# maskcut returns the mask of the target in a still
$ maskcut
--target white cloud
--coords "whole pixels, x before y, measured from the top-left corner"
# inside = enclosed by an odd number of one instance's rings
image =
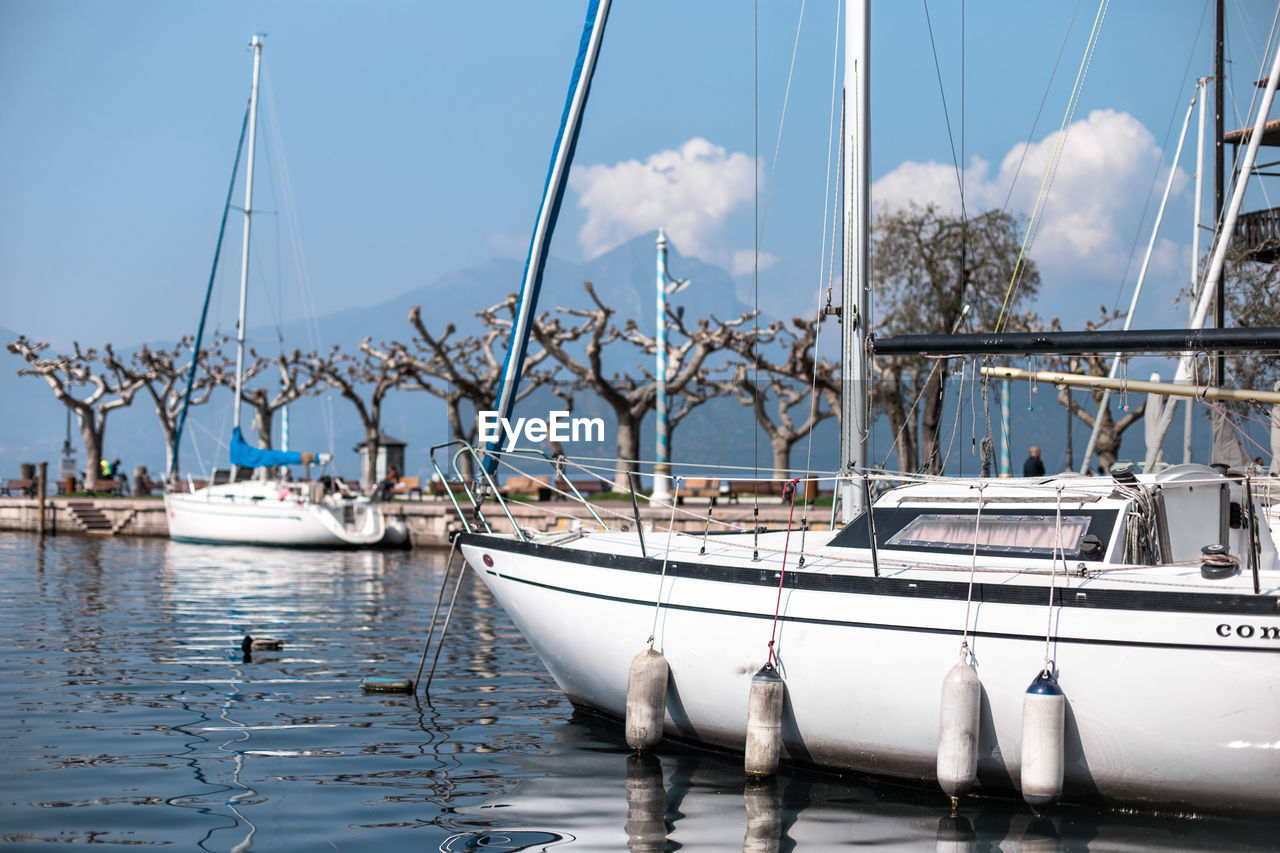
[[[774,265],[778,260],[777,256],[767,252],[761,252],[757,263],[755,250],[749,249],[744,249],[733,252],[730,269],[732,274],[736,277],[747,275],[756,270],[762,271]]]
[[[658,151],[642,162],[634,159],[611,165],[575,166],[570,175],[570,185],[579,195],[578,206],[588,212],[578,240],[588,260],[639,235],[662,227],[681,252],[714,264],[738,266],[740,252],[734,252],[725,245],[724,226],[729,215],[740,206],[751,203],[756,175],[753,159],[745,153],[731,152],[702,138],[692,138],[675,150]]]
[[[1124,273],[1157,163],[1163,161],[1163,153],[1152,134],[1132,115],[1112,110],[1097,110],[1068,128],[1059,165],[1051,184],[1031,253],[1045,273],[1070,271],[1112,276],[1114,282]],[[971,212],[1003,207],[1008,196],[1010,212],[1030,218],[1059,135],[1056,131],[1038,142],[1017,145],[1002,158],[997,174],[990,175],[990,164],[975,156],[965,170],[966,206]],[[875,205],[898,208],[913,200],[919,205],[932,202],[949,211],[959,211],[959,197],[954,167],[947,164],[905,162],[873,184]],[[1174,247],[1161,244],[1152,271],[1169,268]],[[1188,184],[1187,174],[1178,169],[1173,190],[1178,194]],[[1157,202],[1168,173],[1163,166],[1158,177]],[[1141,234],[1139,248],[1145,247],[1147,234]],[[1010,197],[1009,189],[1017,173],[1017,184]]]

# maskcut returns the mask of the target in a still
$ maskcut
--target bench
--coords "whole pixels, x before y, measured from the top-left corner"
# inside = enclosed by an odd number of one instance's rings
[[[550,481],[549,477],[534,477],[514,476],[508,478],[506,482],[499,488],[499,492],[505,497],[526,496],[535,497],[539,501],[544,501],[549,499],[551,495]]]
[[[576,479],[565,478],[561,475],[552,480],[551,478],[536,478],[539,480],[553,483],[553,488],[548,489],[550,499],[559,501],[568,500],[576,500],[578,494],[585,499],[593,495],[603,495],[612,490],[612,484],[596,478]]]
[[[409,499],[413,499],[416,494],[416,499],[421,500],[423,496],[419,477],[402,476],[398,480],[388,491],[388,498],[393,498],[402,495]]]
[[[115,495],[122,494],[122,482],[116,479],[98,478],[85,484],[85,492],[104,492]]]
[[[720,495],[720,478],[687,478],[680,486],[677,500],[677,504],[683,504],[686,497],[709,498],[711,506],[715,506]]]
[[[35,491],[35,481],[30,479],[9,479],[6,485],[0,488],[0,492],[8,496],[33,496]]]
[[[738,503],[741,498],[752,498],[757,495],[761,497],[782,497],[785,483],[779,481],[765,480],[728,480],[727,496],[730,503]]]

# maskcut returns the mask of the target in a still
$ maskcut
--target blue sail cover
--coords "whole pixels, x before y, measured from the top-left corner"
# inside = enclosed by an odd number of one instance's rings
[[[544,189],[544,194],[531,242],[506,358],[501,376],[497,406],[500,417],[507,418],[512,413],[523,368],[531,321],[536,309],[547,253],[564,193],[599,51],[603,37],[611,0],[589,0],[584,27]],[[495,466],[494,457],[484,463],[491,474]],[[491,442],[487,449],[494,450],[501,442]]]
[[[230,447],[230,461],[233,466],[252,468],[281,465],[302,464],[301,453],[294,451],[281,451],[252,447],[244,441],[240,430],[237,426],[233,431]]]

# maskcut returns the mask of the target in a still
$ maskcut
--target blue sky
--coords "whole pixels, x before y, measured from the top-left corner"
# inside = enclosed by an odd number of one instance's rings
[[[320,313],[379,303],[447,272],[526,251],[582,22],[584,2],[337,2],[203,3],[0,0],[0,159],[8,166],[0,222],[1,326],[61,345],[172,339],[194,329],[250,77],[249,36],[265,32],[265,137],[283,142],[260,146],[258,208],[285,211],[285,167],[296,213],[297,252],[289,242],[284,215],[262,217],[254,275],[267,280],[304,258],[310,297],[291,279],[260,304],[261,321],[297,316],[308,297]],[[754,155],[758,147],[761,201],[773,175],[762,247],[761,304],[785,310],[818,287],[836,11],[833,0],[807,1],[776,168],[773,155],[801,2],[759,4],[759,125],[754,122],[753,8],[748,2],[616,0],[552,254],[577,261],[662,226],[682,252],[740,271],[751,267]],[[1076,111],[1044,223],[1032,248],[1045,280],[1039,310],[1077,328],[1103,305],[1126,304],[1195,78],[1211,72],[1212,12],[1209,0],[1113,0]],[[1003,206],[1013,165],[1030,135],[1032,148],[1010,203],[1014,213],[1028,215],[1097,9],[1096,3],[973,2],[934,3],[928,5],[956,148],[963,142],[970,207]],[[873,7],[873,191],[876,203],[955,202],[955,172],[923,2],[874,2]],[[1194,125],[1136,326],[1176,325],[1186,314],[1171,299],[1189,276]],[[1230,75],[1229,129],[1245,123],[1276,5],[1259,0],[1228,1]],[[229,241],[228,266],[238,261],[238,225]],[[1246,209],[1275,205],[1256,193]],[[502,294],[477,294],[478,309]],[[1048,85],[1063,40],[1062,63]]]

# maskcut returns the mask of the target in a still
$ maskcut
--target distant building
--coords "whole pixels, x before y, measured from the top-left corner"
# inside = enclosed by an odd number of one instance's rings
[[[406,442],[382,433],[378,439],[379,444],[374,473],[373,482],[361,482],[362,489],[367,490],[386,477],[388,466],[393,466],[403,475],[405,471],[405,454]],[[367,442],[362,442],[352,448],[360,454],[361,472],[368,470],[366,462],[368,455]]]

